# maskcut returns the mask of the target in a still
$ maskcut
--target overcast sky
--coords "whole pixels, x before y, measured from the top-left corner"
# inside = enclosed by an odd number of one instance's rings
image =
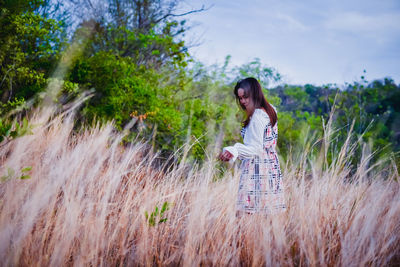
[[[184,6],[188,9],[212,6],[210,10],[200,13],[195,13],[185,17],[191,24],[198,24],[186,34],[187,41],[200,38],[202,42],[200,46],[191,48],[190,53],[205,64],[222,63],[226,55],[232,55],[232,65],[247,63],[257,57],[266,65],[275,68],[284,77],[283,81],[292,84],[300,84],[311,83],[317,85],[332,83],[341,85],[347,82],[359,81],[364,69],[366,70],[366,79],[370,80],[391,77],[396,83],[400,83],[400,0],[262,0],[186,0]]]

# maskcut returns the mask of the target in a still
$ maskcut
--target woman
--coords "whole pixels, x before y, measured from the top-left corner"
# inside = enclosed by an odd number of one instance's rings
[[[233,162],[238,156],[242,161],[240,166],[241,172],[236,209],[240,212],[244,212],[252,214],[260,212],[268,214],[280,212],[286,210],[283,188],[282,176],[276,149],[278,133],[276,108],[266,101],[259,82],[254,78],[250,77],[238,82],[235,87],[234,92],[237,101],[248,116],[243,123],[241,134],[243,138],[243,143],[237,143],[232,146],[225,147],[219,157],[220,160]]]

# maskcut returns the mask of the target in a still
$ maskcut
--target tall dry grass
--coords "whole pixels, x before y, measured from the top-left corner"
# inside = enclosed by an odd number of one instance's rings
[[[237,169],[228,170],[222,179],[215,180],[215,162],[211,161],[200,167],[189,168],[183,164],[164,170],[152,168],[156,155],[148,153],[143,144],[138,143],[128,147],[119,146],[122,136],[113,132],[111,124],[87,130],[77,134],[73,134],[73,112],[50,119],[51,111],[34,113],[30,119],[34,133],[0,144],[1,175],[7,173],[7,167],[16,170],[15,176],[0,184],[0,261],[2,266],[52,266],[75,265],[106,266],[125,265],[196,266],[200,265],[287,266],[378,266],[400,264],[400,200],[398,176],[395,166],[381,162],[370,165],[371,154],[366,148],[356,173],[350,173],[349,161],[355,148],[350,138],[329,165],[325,159],[330,142],[328,125],[320,156],[314,159],[310,155],[311,143],[306,142],[303,150],[290,161],[282,163],[288,209],[286,213],[264,217],[255,215],[236,217],[234,207],[238,185],[239,173]],[[144,214],[149,213],[166,202],[170,203],[170,208],[165,212],[166,222],[150,225]],[[31,165],[30,179],[18,179],[21,169]]]

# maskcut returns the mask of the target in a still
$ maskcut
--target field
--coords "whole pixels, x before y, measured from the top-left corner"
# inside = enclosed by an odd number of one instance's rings
[[[130,146],[120,146],[122,135],[113,131],[112,124],[76,133],[73,132],[74,109],[55,117],[52,110],[42,109],[29,117],[33,133],[1,143],[0,153],[2,181],[0,185],[0,257],[2,266],[126,266],[226,266],[278,266],[394,266],[400,264],[400,188],[398,171],[388,157],[371,165],[370,160],[373,155],[365,144],[356,172],[351,172],[349,163],[356,143],[349,141],[340,149],[331,163],[327,163],[326,155],[330,142],[328,125],[321,152],[316,158],[311,155],[310,144],[299,152],[294,151],[291,160],[281,162],[288,210],[283,214],[263,216],[236,216],[234,208],[239,176],[238,168],[228,168],[218,180],[220,170],[213,159],[200,166],[181,163],[160,168],[156,163],[157,153],[149,152],[145,144],[137,143]]]

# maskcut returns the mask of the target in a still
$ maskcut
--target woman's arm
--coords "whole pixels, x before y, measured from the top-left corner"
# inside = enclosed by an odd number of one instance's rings
[[[226,147],[223,149],[230,152],[233,156],[230,161],[234,161],[238,157],[242,159],[251,158],[256,155],[260,155],[263,151],[263,141],[265,128],[269,121],[269,115],[265,116],[260,112],[264,112],[264,111],[256,109],[249,123],[245,136],[244,143],[236,143],[235,145]]]

